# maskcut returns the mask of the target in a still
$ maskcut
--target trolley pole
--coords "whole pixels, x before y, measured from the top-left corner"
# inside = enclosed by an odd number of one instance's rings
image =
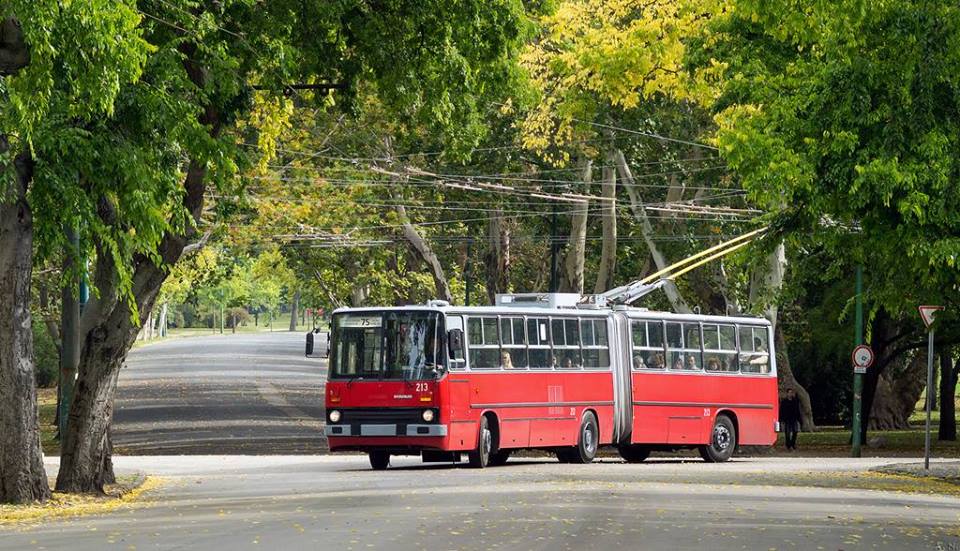
[[[863,374],[855,370],[854,374],[853,391],[852,434],[852,457],[861,458],[862,416],[862,405]],[[855,346],[863,345],[863,314],[862,285],[863,269],[862,265],[858,265],[856,271],[856,290]]]

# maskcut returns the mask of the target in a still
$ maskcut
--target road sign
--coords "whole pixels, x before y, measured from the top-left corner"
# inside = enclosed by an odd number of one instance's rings
[[[852,365],[853,363],[855,373],[866,373],[867,369],[874,363],[875,356],[874,353],[870,347],[866,345],[859,345],[853,350],[852,357]]]
[[[935,316],[936,312],[944,309],[944,306],[922,305],[918,308],[921,317],[928,330],[934,321]]]
[[[929,465],[931,445],[931,414],[933,398],[934,372],[933,368],[934,350],[934,331],[931,327],[937,311],[944,310],[943,306],[923,305],[919,307],[919,311],[925,325],[928,330],[928,339],[926,403],[925,440],[924,465],[924,469],[929,469]]]

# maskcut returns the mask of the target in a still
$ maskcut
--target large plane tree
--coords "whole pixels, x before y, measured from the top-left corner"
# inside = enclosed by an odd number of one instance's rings
[[[393,0],[389,2],[297,0],[152,1],[72,2],[65,9],[56,2],[16,3],[7,15],[17,17],[25,30],[22,45],[45,63],[32,73],[9,76],[7,88],[21,91],[10,103],[26,101],[31,86],[52,81],[50,98],[64,90],[76,94],[72,104],[45,104],[43,94],[29,99],[50,108],[49,121],[33,134],[32,148],[18,142],[16,152],[29,151],[32,168],[14,201],[4,201],[4,209],[28,209],[34,220],[1,235],[3,251],[19,251],[13,260],[2,257],[4,280],[24,291],[5,311],[20,312],[19,323],[0,325],[4,372],[17,372],[17,387],[0,378],[1,395],[27,395],[22,411],[33,411],[32,380],[25,376],[31,353],[27,316],[32,237],[39,255],[63,255],[65,227],[78,231],[82,254],[90,259],[91,298],[79,323],[80,358],[75,395],[70,408],[57,485],[60,491],[97,492],[113,477],[109,433],[118,372],[171,267],[198,236],[207,193],[215,189],[235,191],[242,186],[239,171],[268,144],[290,99],[349,112],[363,107],[353,101],[360,86],[371,88],[399,125],[422,125],[444,134],[450,147],[468,149],[484,131],[479,98],[483,88],[511,78],[512,59],[525,25],[520,1]],[[66,17],[63,12],[93,10],[102,4],[119,9],[110,17],[96,13],[74,14],[66,19],[82,27],[96,21],[118,36],[85,42],[64,34],[38,37],[38,29],[51,32],[45,17]],[[34,441],[36,420],[4,421],[3,432],[15,431],[19,442]],[[5,133],[22,137],[19,121],[5,112]],[[8,499],[42,498],[47,490],[37,482],[35,491],[11,495]],[[71,55],[95,65],[95,71],[63,64]],[[27,458],[10,458],[10,469],[22,469]],[[115,49],[122,64],[98,58]],[[39,465],[39,448],[33,445],[32,465]],[[129,31],[134,47],[119,41]],[[95,86],[110,94],[90,94]]]

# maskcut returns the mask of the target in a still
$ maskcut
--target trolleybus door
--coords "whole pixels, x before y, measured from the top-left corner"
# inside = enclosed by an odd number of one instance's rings
[[[613,444],[624,442],[628,444],[633,422],[631,361],[630,352],[630,322],[622,312],[614,312],[612,317],[613,325],[611,344],[611,368],[613,371],[614,423]]]

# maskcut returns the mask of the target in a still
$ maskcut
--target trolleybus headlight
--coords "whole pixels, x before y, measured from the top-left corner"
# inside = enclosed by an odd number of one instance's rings
[[[431,409],[425,409],[422,413],[422,418],[425,422],[429,422],[428,423],[433,421],[435,417],[435,412]]]
[[[335,423],[339,422],[341,418],[341,414],[340,411],[336,410],[331,410],[328,415],[330,422]]]

